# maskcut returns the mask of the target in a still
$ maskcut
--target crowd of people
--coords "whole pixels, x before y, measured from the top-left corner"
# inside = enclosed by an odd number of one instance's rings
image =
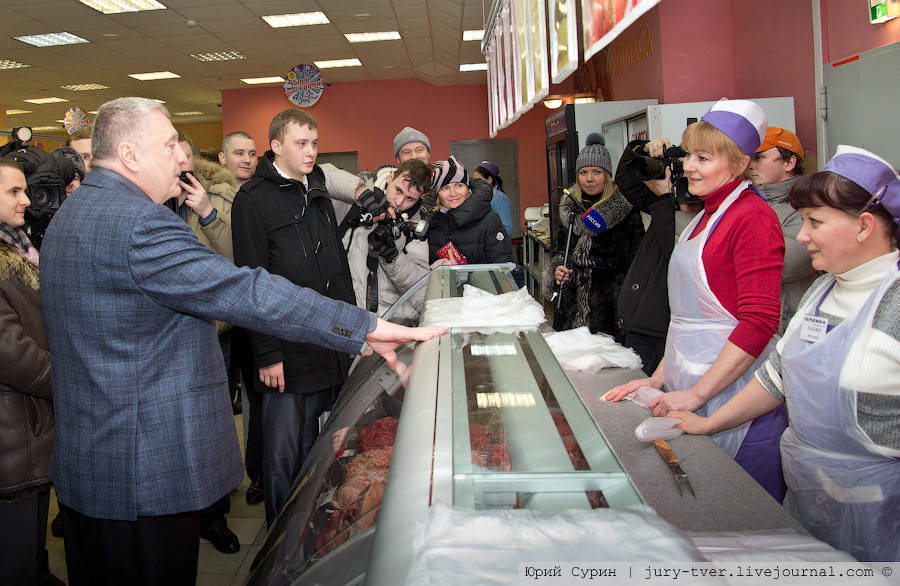
[[[0,504],[5,521],[0,576],[19,584],[55,584],[44,543],[51,481],[61,508],[52,530],[63,536],[71,584],[194,582],[200,535],[228,554],[241,548],[226,522],[230,492],[248,475],[247,503],[264,503],[268,525],[281,510],[318,433],[320,416],[331,408],[363,343],[393,364],[395,346],[441,334],[440,328],[407,328],[378,319],[413,283],[444,263],[513,263],[510,238],[520,220],[504,190],[498,165],[484,160],[471,173],[454,157],[431,164],[431,140],[421,131],[405,126],[393,140],[394,161],[367,177],[317,163],[319,129],[316,120],[300,109],[286,109],[272,118],[266,152],[257,157],[255,140],[243,131],[226,135],[216,162],[200,158],[189,136],[174,129],[166,108],[153,100],[123,97],[102,105],[91,132],[75,133],[57,159],[65,171],[66,197],[36,246],[25,232],[29,170],[13,159],[0,157],[0,358],[5,365],[0,384],[2,438]],[[545,281],[556,330],[581,327],[613,336],[639,353],[647,376],[614,388],[605,397],[614,402],[647,385],[667,392],[649,404],[655,416],[677,417],[685,432],[707,434],[817,537],[863,560],[900,560],[900,336],[897,234],[900,223],[900,176],[888,162],[865,150],[842,146],[822,171],[803,176],[803,148],[793,131],[768,126],[765,112],[754,102],[722,99],[680,137],[688,198],[673,198],[671,176],[641,181],[626,169],[637,156],[660,158],[673,143],[667,138],[629,143],[615,172],[602,136],[592,133],[576,159],[576,181],[561,199],[559,244]],[[244,396],[245,468],[241,463],[231,404]]]

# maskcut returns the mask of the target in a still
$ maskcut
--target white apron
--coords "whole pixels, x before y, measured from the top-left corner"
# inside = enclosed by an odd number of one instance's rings
[[[839,383],[841,372],[848,368],[849,380],[856,380],[860,365],[845,362],[852,344],[869,324],[885,292],[900,276],[894,268],[871,295],[856,317],[848,318],[815,343],[802,340],[798,327],[785,341],[782,356],[782,375],[790,425],[781,438],[781,448],[784,474],[789,491],[784,505],[815,537],[851,554],[860,561],[900,561],[900,460],[872,453],[866,448],[874,445],[857,423],[857,398],[854,390],[841,387]],[[795,315],[800,319],[805,315],[815,313],[834,282],[833,276],[821,283]]]
[[[710,218],[704,230],[693,239],[688,239],[703,216],[701,212],[686,227],[673,251],[669,264],[668,277],[669,300],[671,315],[666,344],[664,364],[664,384],[667,392],[688,390],[704,375],[718,356],[739,321],[724,308],[709,287],[702,257],[704,246],[723,215],[749,185],[749,181],[742,181]],[[752,365],[733,383],[695,412],[699,415],[708,417],[743,388],[774,347],[774,339],[767,346]],[[712,435],[714,441],[734,459],[751,423],[746,424]]]

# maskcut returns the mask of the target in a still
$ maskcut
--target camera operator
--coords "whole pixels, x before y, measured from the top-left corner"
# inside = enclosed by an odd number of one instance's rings
[[[670,316],[667,283],[668,264],[677,238],[689,222],[703,206],[701,201],[680,189],[677,196],[673,192],[670,166],[674,166],[674,160],[663,168],[663,178],[658,178],[658,168],[654,179],[646,180],[647,174],[634,172],[637,166],[647,167],[642,158],[651,156],[664,165],[666,151],[672,146],[667,139],[653,141],[635,140],[627,145],[616,170],[615,181],[630,205],[649,215],[651,219],[623,283],[618,299],[617,309],[619,326],[625,333],[624,344],[633,349],[642,359],[644,371],[649,375],[655,370],[664,353],[666,336]],[[676,168],[676,180],[680,171]]]
[[[411,233],[409,224],[420,221],[421,198],[430,187],[431,171],[427,164],[415,157],[400,164],[384,186],[384,190],[375,187],[362,191],[343,223],[354,226],[344,234],[343,241],[347,254],[357,305],[381,315],[413,284],[429,271],[427,242]]]

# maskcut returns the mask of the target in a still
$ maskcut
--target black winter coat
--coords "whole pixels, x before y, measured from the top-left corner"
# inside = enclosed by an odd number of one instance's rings
[[[310,288],[328,297],[355,305],[355,299],[347,258],[340,240],[333,206],[327,192],[323,171],[317,165],[307,177],[308,191],[298,181],[282,177],[273,166],[274,154],[270,150],[260,160],[254,176],[242,186],[235,198],[232,209],[232,231],[236,264],[240,266],[261,267],[274,274],[283,276],[296,285]],[[308,393],[340,385],[346,380],[349,363],[348,355],[312,344],[284,341],[269,335],[251,331],[250,336],[257,368],[284,362],[285,392]]]
[[[624,285],[619,296],[617,309],[620,327],[627,333],[632,332],[650,336],[666,338],[670,314],[667,286],[668,263],[675,245],[675,203],[671,196],[657,196],[640,181],[628,174],[625,169],[628,162],[637,156],[634,152],[634,147],[642,147],[647,141],[640,140],[629,143],[621,158],[616,172],[615,181],[624,195],[634,207],[651,215],[651,221],[624,280]]]
[[[491,210],[492,188],[483,180],[475,179],[470,182],[471,196],[457,208],[443,212],[437,210],[431,215],[428,235],[429,251],[429,263],[438,259],[436,252],[448,242],[452,241],[470,264],[513,262],[510,240],[499,216]]]
[[[571,277],[562,290],[562,301],[559,309],[554,309],[553,328],[558,331],[587,326],[592,333],[604,333],[620,338],[616,317],[616,301],[627,271],[634,257],[643,234],[643,226],[639,211],[630,208],[617,188],[607,199],[592,206],[607,218],[606,209],[612,205],[624,205],[626,209],[621,214],[621,219],[599,234],[588,229],[581,219],[582,212],[567,198],[560,206],[560,228],[557,241],[563,248],[555,253],[544,277],[545,295],[549,296],[555,285],[554,273],[557,266],[563,265],[570,217],[574,215],[573,230],[569,253],[567,268],[574,270]]]

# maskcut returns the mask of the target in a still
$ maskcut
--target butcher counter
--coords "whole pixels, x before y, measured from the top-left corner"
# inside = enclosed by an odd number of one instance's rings
[[[642,374],[636,370],[611,368],[592,375],[564,372],[534,325],[515,331],[479,333],[454,327],[442,337],[397,349],[400,366],[395,372],[377,354],[358,358],[327,422],[296,480],[290,498],[274,522],[252,566],[247,584],[401,584],[411,563],[416,535],[433,503],[442,503],[466,510],[526,509],[536,511],[611,509],[647,505],[676,528],[692,531],[775,529],[804,530],[708,437],[680,437],[669,441],[689,477],[696,495],[680,494],[669,469],[652,446],[635,440],[634,429],[650,412],[630,402],[607,403],[599,399],[606,390]],[[463,265],[437,269],[402,296],[385,317],[404,324],[416,324],[427,300],[461,296],[466,284],[496,294],[516,291],[510,265]]]

